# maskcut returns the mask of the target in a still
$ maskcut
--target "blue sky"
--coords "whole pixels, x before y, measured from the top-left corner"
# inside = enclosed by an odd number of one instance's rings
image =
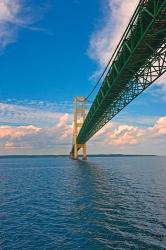
[[[30,27],[37,27],[40,31],[33,31],[28,28],[19,29],[18,34],[17,41],[6,48],[1,57],[0,65],[2,74],[1,81],[1,99],[11,98],[26,99],[39,99],[53,101],[68,100],[72,100],[75,95],[86,94],[91,87],[89,78],[96,67],[96,62],[88,59],[87,52],[89,44],[89,39],[94,29],[96,20],[100,13],[100,5],[99,1],[90,2],[86,1],[77,1],[73,0],[69,1],[63,0],[57,1],[49,1],[48,5],[43,1],[38,1],[38,5],[32,8],[31,16],[35,15],[35,20],[40,20],[28,25]],[[39,9],[39,4],[43,10],[43,14]]]
[[[0,96],[0,154],[48,154],[69,153],[72,136],[73,102],[74,96],[87,95],[94,85],[98,75],[104,68],[123,32],[139,0],[128,1],[120,0],[95,0],[91,1],[83,0],[39,0],[35,2],[27,0],[22,1],[16,0],[12,2],[8,0],[2,0],[0,4],[0,63],[1,73]],[[166,120],[165,116],[166,90],[165,78],[163,77],[123,111],[103,130],[103,134],[98,135],[89,144],[89,153],[148,153],[165,154],[166,146],[164,142],[166,138]],[[105,140],[110,136],[110,141]],[[137,133],[138,137],[134,138]],[[120,144],[120,136],[122,139]]]

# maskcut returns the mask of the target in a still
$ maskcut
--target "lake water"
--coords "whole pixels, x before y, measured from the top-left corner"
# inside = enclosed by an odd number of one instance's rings
[[[166,249],[166,157],[127,157],[89,158],[87,162],[70,160],[66,157],[50,158],[10,158],[0,159],[0,250],[56,250],[60,249],[71,250],[85,249],[88,250],[119,249]]]

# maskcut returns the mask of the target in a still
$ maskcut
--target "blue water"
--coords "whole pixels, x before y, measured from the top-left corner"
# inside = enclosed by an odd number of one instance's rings
[[[162,157],[127,157],[89,158],[88,162],[70,160],[64,157],[56,158],[24,158],[0,159],[0,250],[48,250],[69,249],[73,250],[84,249],[88,250],[119,249],[166,249],[166,158]]]

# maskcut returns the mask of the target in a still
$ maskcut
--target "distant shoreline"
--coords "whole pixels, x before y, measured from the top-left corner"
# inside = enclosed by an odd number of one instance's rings
[[[3,158],[49,158],[66,157],[70,157],[67,155],[0,155],[0,159]],[[150,155],[130,154],[95,154],[93,155],[88,155],[88,157],[156,157],[159,155],[154,155],[152,154],[153,155],[148,154]]]

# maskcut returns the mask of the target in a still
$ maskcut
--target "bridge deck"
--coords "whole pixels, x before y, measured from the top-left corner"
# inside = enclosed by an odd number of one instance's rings
[[[141,0],[124,34],[114,54],[109,69],[104,77],[103,83],[87,115],[83,125],[77,137],[77,143],[81,144],[85,143],[99,130],[118,113],[166,71],[166,0]]]

